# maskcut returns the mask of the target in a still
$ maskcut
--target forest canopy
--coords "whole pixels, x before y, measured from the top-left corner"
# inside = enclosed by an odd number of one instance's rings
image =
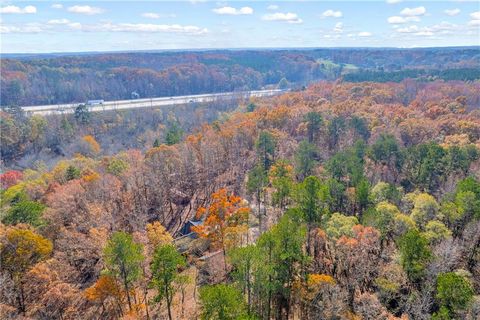
[[[112,319],[191,319],[193,315],[203,319],[479,319],[480,310],[480,82],[405,79],[397,83],[322,81],[277,97],[252,99],[229,107],[216,104],[164,111],[151,110],[90,114],[81,110],[77,114],[29,117],[14,107],[1,112],[2,160],[0,215],[0,318],[47,319]]]

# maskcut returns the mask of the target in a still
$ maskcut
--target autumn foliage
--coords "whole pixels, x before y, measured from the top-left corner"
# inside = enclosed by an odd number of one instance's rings
[[[24,151],[44,148],[49,143],[72,147],[62,161],[34,162],[22,172],[6,170],[1,176],[0,227],[1,275],[0,318],[24,317],[47,319],[147,318],[167,318],[169,303],[172,318],[181,318],[180,306],[186,306],[185,316],[206,314],[220,305],[239,314],[262,319],[282,318],[323,319],[427,319],[433,316],[461,319],[477,319],[479,284],[480,152],[480,92],[478,82],[406,81],[398,83],[368,83],[320,82],[300,91],[293,91],[270,99],[253,99],[254,108],[241,103],[236,112],[224,114],[216,121],[191,128],[205,113],[218,114],[211,108],[198,109],[198,118],[178,119],[185,128],[185,138],[170,145],[152,143],[160,135],[159,118],[182,116],[144,109],[141,114],[113,112],[80,124],[68,115],[37,120],[35,134],[23,137],[28,127],[12,115],[2,116],[2,151],[12,159],[25,156]],[[130,148],[114,155],[108,147],[117,134],[127,128],[135,138],[123,142]],[[199,294],[201,285],[226,282],[207,293]],[[452,299],[452,284],[457,284],[461,294],[455,304]],[[55,140],[50,130],[61,132]],[[183,234],[194,223],[193,233]]]
[[[208,208],[202,207],[198,209],[196,217],[203,220],[203,224],[192,228],[196,232],[202,237],[209,239],[214,246],[219,246],[224,249],[241,244],[242,236],[247,232],[247,223],[250,210],[245,201],[239,197],[228,193],[227,189],[221,189],[212,195],[212,202]]]
[[[22,172],[14,170],[11,170],[4,173],[0,174],[0,180],[1,188],[3,189],[7,189],[12,186],[16,184],[21,180],[23,176]]]

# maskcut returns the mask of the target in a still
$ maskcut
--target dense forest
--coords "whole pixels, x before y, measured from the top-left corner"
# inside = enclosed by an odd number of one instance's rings
[[[476,81],[419,81],[408,79],[393,83],[320,81],[302,90],[275,97],[240,101],[236,106],[186,110],[114,112],[97,116],[78,108],[75,114],[28,118],[16,107],[1,110],[3,172],[0,176],[0,318],[49,319],[405,319],[480,319],[480,83]],[[95,60],[100,74],[113,72],[117,58],[128,59],[129,54],[14,60],[3,65],[20,86],[50,70],[52,82],[22,88],[22,103],[62,100],[66,97],[50,96],[58,85],[69,85],[72,70],[64,64],[74,64],[77,76],[92,88],[109,91],[112,83],[123,83],[113,94],[126,94],[135,88],[122,86],[136,81],[120,71],[111,83],[101,74],[92,83],[82,78]],[[258,72],[258,84],[267,83],[260,67],[217,64],[218,60],[246,59],[244,52],[226,52],[213,58],[211,53],[182,54],[186,58],[215,60],[208,68],[245,68],[252,71],[235,73],[245,77]],[[427,49],[407,51],[419,58],[405,57],[403,50],[385,51],[392,63],[443,64],[443,54],[433,55]],[[307,58],[307,53],[287,53],[295,61],[270,79],[274,82],[288,75],[288,67],[297,68],[295,74],[311,74],[320,57]],[[351,63],[365,69],[350,50],[307,51],[311,55],[331,54],[333,63]],[[451,63],[479,59],[466,49],[446,49]],[[28,156],[41,152],[58,155],[56,162],[27,161]],[[380,60],[383,50],[372,50],[363,63]],[[154,77],[178,66],[158,65],[158,71],[144,71]]]
[[[300,87],[317,80],[334,80],[346,75],[348,81],[400,81],[407,77],[438,78],[448,80],[477,80],[480,57],[478,47],[458,47],[453,48],[397,49],[378,49],[358,48],[266,50],[230,50],[175,52],[148,52],[47,55],[9,55],[2,57],[0,69],[2,87],[0,101],[2,106],[17,106],[68,103],[82,103],[89,99],[117,100],[138,97],[144,98],[215,92],[238,91],[257,89],[277,84],[283,79],[293,87]],[[394,72],[386,77],[382,72]],[[463,68],[461,72],[448,71]],[[359,76],[354,74],[361,69]],[[465,70],[469,73],[466,77]]]
[[[472,81],[480,78],[480,68],[457,68],[455,69],[435,70],[413,69],[409,69],[398,71],[391,71],[387,72],[383,71],[361,70],[359,72],[351,73],[344,75],[343,80],[351,82],[363,82],[367,81],[374,82],[399,82],[406,79],[417,79],[425,81],[429,81],[438,79],[451,80]]]

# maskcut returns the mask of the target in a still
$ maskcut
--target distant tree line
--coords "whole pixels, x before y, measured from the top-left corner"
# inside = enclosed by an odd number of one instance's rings
[[[102,99],[109,100],[154,97],[214,92],[237,91],[259,89],[267,85],[278,85],[282,79],[299,86],[321,79],[334,80],[353,68],[344,67],[363,68],[359,73],[346,75],[346,81],[394,81],[423,75],[421,70],[437,70],[434,74],[426,73],[447,80],[452,79],[469,80],[478,78],[478,51],[473,48],[430,48],[426,49],[319,49],[285,50],[247,50],[231,51],[227,50],[192,52],[154,52],[116,53],[50,56],[46,55],[21,57],[10,56],[1,60],[1,106],[67,103],[75,102],[80,103],[90,99]],[[381,67],[388,74],[371,72]],[[464,69],[448,70],[454,68]]]
[[[414,69],[407,69],[398,71],[370,70],[361,70],[357,72],[345,74],[343,77],[343,81],[354,82],[400,82],[408,78],[412,78],[427,81],[432,81],[438,79],[442,79],[447,81],[452,80],[471,81],[480,79],[480,69],[476,68],[459,68],[457,69],[436,70]]]

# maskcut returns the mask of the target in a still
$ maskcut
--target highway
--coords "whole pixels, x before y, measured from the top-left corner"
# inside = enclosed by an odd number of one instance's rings
[[[222,99],[237,99],[242,98],[247,99],[251,97],[267,97],[277,95],[285,92],[285,90],[277,89],[270,90],[263,90],[236,92],[191,95],[142,99],[107,101],[102,104],[92,105],[88,106],[89,111],[94,112],[99,112],[111,110],[117,110],[141,108],[148,108],[179,105],[193,103],[201,103],[210,102]],[[26,106],[22,107],[23,111],[28,115],[43,115],[69,113],[73,113],[80,103],[71,103],[69,104],[46,105],[34,106]]]

